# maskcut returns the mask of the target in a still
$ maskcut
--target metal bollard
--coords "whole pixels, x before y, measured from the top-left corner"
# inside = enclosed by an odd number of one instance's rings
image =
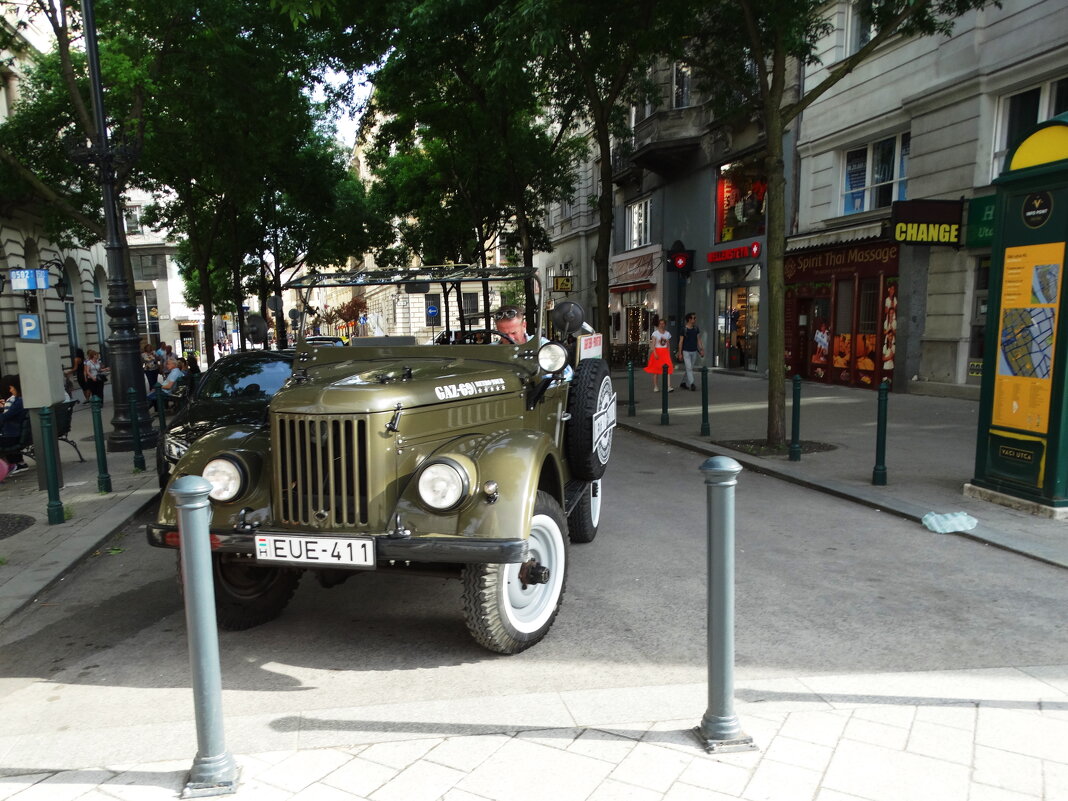
[[[877,415],[876,463],[873,470],[872,485],[883,486],[887,485],[886,450],[886,438],[887,410],[889,383],[884,379],[878,390]]]
[[[180,543],[180,560],[183,578],[186,620],[194,699],[198,749],[182,798],[201,797],[235,792],[239,770],[233,757],[226,749],[223,726],[219,646],[215,608],[209,533],[209,482],[198,476],[182,476],[170,488],[176,504]]]
[[[133,449],[134,467],[134,471],[144,471],[146,468],[145,458],[141,446],[141,436],[138,406],[136,390],[131,386],[127,392],[132,440]]]
[[[46,406],[39,409],[40,426],[42,442],[38,444],[37,453],[43,454],[47,491],[48,495],[47,514],[49,524],[64,523],[64,510],[59,494],[59,485],[55,461],[52,415],[52,410]]]
[[[159,427],[159,429],[161,436],[166,429],[166,400],[163,392],[161,388],[157,386],[156,391],[156,403]]]
[[[634,377],[633,360],[627,362],[628,380],[628,393],[627,416],[632,417],[636,415],[634,388]]]
[[[793,382],[792,421],[792,433],[791,442],[789,448],[789,461],[801,461],[801,449],[799,436],[800,418],[801,379],[800,375],[794,375]]]
[[[718,753],[757,750],[753,740],[743,732],[733,706],[734,630],[734,554],[735,550],[734,491],[742,466],[730,457],[716,456],[705,461],[700,468],[705,475],[708,510],[708,542],[707,555],[708,589],[707,634],[708,668],[708,707],[694,733],[708,753]]]
[[[668,366],[664,365],[662,368],[662,381],[660,386],[660,390],[662,397],[662,406],[661,425],[669,425],[668,402],[668,383],[669,379]]]
[[[701,397],[702,407],[702,418],[700,432],[701,437],[710,435],[710,428],[708,406],[708,366],[701,366],[702,386],[702,393]]]
[[[102,400],[94,395],[90,403],[97,459],[98,477],[98,491],[102,494],[112,492],[112,484],[108,470],[106,452],[106,443],[104,435],[101,414]]]

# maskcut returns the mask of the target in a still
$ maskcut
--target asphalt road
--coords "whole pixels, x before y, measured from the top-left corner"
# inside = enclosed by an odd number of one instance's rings
[[[255,630],[222,633],[224,704],[247,715],[396,702],[576,689],[705,681],[705,582],[706,494],[699,455],[620,432],[606,480],[602,527],[595,543],[573,547],[564,607],[547,639],[523,654],[505,658],[484,651],[470,639],[462,619],[458,581],[362,573],[339,587],[323,589],[308,575],[282,618]],[[737,676],[748,678],[834,673],[1063,664],[1068,662],[1068,576],[1063,570],[951,535],[936,535],[911,522],[744,471],[737,486]],[[189,674],[183,612],[176,590],[174,553],[147,547],[141,521],[132,525],[29,608],[0,627],[0,700],[9,732],[63,727],[121,713],[126,724],[189,716]]]

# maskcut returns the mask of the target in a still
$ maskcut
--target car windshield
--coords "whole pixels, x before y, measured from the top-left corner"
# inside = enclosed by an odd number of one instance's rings
[[[205,399],[238,398],[267,400],[278,391],[292,372],[292,365],[289,359],[268,360],[263,358],[247,359],[237,359],[221,361],[207,372],[197,394],[198,398]]]
[[[323,329],[325,313],[312,302],[319,290],[340,287],[351,290],[354,301],[360,301],[349,318],[335,319],[331,326],[342,326],[350,346],[482,344],[501,341],[499,330],[514,337],[518,325],[525,324],[527,334],[533,336],[546,325],[539,310],[546,308],[536,271],[520,267],[483,268],[476,266],[455,264],[401,269],[377,269],[305,274],[285,285],[302,296],[305,315],[296,326],[305,343],[321,346],[331,329]],[[515,325],[510,323],[516,315],[520,318]],[[518,342],[530,341],[524,335]]]

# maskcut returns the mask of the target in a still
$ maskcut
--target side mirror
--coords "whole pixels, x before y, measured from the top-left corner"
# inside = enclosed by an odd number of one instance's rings
[[[584,310],[579,304],[573,301],[566,300],[557,303],[552,310],[550,315],[554,328],[557,332],[560,340],[566,340],[568,336],[575,334],[582,330],[584,322]]]

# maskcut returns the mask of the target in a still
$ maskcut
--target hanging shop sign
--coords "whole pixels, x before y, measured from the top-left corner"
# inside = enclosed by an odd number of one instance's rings
[[[966,234],[966,247],[973,248],[992,247],[994,231],[996,196],[990,195],[984,197],[974,198],[968,201],[968,208]]]
[[[554,276],[553,281],[553,291],[568,292],[573,291],[573,276]]]
[[[960,247],[962,240],[963,201],[941,200],[916,200],[914,201],[896,201],[892,203],[891,218],[891,231],[893,240],[904,244],[925,245],[947,245]]]

